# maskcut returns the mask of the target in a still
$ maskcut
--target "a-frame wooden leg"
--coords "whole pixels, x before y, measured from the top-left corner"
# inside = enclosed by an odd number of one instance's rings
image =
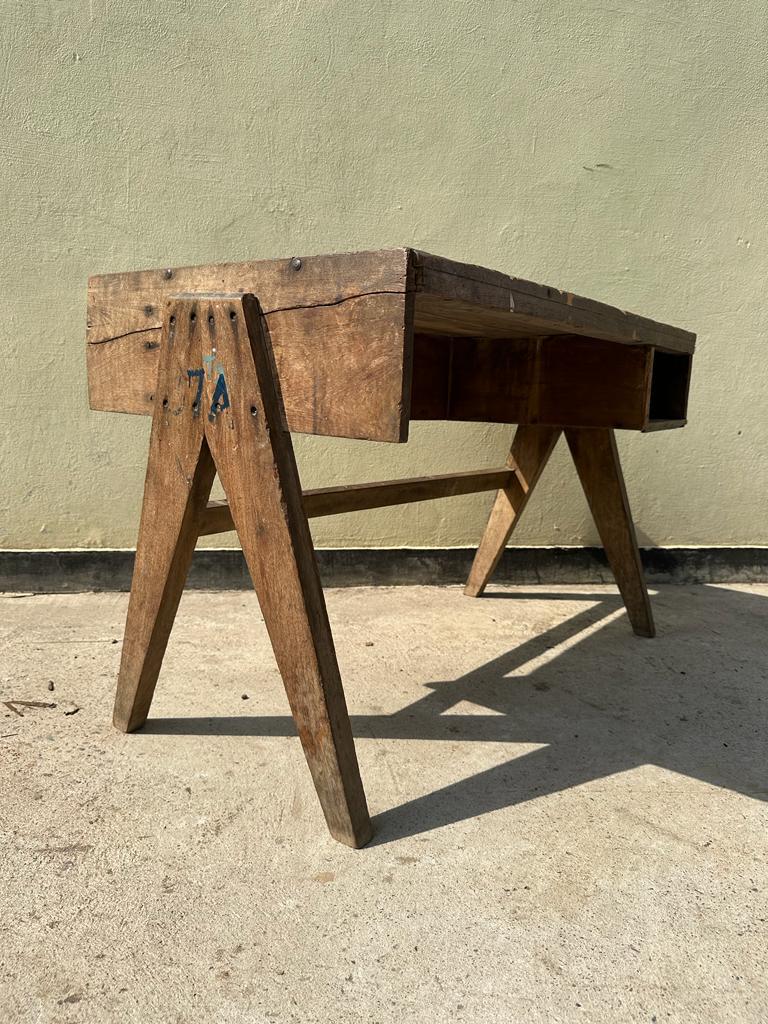
[[[198,536],[199,520],[207,502],[216,471],[203,435],[203,422],[189,400],[190,384],[186,371],[200,362],[187,326],[166,319],[162,341],[163,360],[159,370],[138,541],[113,717],[115,726],[125,732],[139,728],[146,720],[169,636]]]
[[[365,845],[372,833],[333,643],[290,438],[284,422],[276,374],[257,301],[251,296],[182,297],[170,302],[165,323],[139,537],[114,714],[115,724],[126,732],[140,727],[147,717],[161,663],[215,474],[218,469],[259,599],[301,741],[331,834],[352,847]]]
[[[257,300],[252,295],[230,300],[199,300],[195,306],[204,329],[203,360],[208,368],[205,381],[206,435],[259,600],[293,715],[329,829],[335,838],[355,848],[370,840],[372,830],[360,776],[340,675],[307,520],[302,505],[300,484],[290,436],[286,428],[277,377]]]
[[[648,592],[645,583],[636,537],[613,430],[598,428],[565,428],[565,436],[608,559],[624,602],[634,632],[639,636],[654,637],[655,630]]]
[[[516,430],[507,464],[516,471],[512,485],[498,492],[483,536],[475,557],[465,589],[465,595],[475,597],[481,595],[497,565],[499,560],[561,433],[560,427],[522,425]]]

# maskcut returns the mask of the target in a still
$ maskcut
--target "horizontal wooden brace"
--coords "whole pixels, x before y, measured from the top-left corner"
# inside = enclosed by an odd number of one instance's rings
[[[499,489],[509,485],[515,474],[508,466],[495,469],[348,485],[306,490],[302,495],[304,509],[308,518],[330,515]],[[234,526],[228,504],[224,502],[210,502],[203,515],[200,535],[209,535],[233,530]]]

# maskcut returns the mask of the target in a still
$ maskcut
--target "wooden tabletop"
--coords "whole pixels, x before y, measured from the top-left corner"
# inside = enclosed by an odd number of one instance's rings
[[[559,333],[579,334],[617,342],[651,344],[673,351],[693,352],[695,343],[694,334],[576,294],[476,266],[457,262],[411,249],[416,298],[416,329],[427,333],[442,332],[489,337],[548,335]]]
[[[159,302],[164,296],[186,291],[257,291],[266,315],[291,307],[333,304],[382,293],[410,293],[414,295],[414,328],[425,333],[446,333],[490,337],[526,336],[557,333],[582,334],[618,342],[654,344],[672,351],[693,352],[695,334],[573,293],[475,265],[462,263],[410,248],[159,269],[95,276],[89,280],[88,342],[99,344],[129,330],[159,329]]]
[[[572,359],[603,358],[599,343],[688,355],[694,351],[695,334],[576,294],[481,267],[462,263],[409,248],[386,250],[148,270],[96,276],[89,279],[87,343],[90,404],[93,409],[152,414],[165,308],[171,296],[182,294],[255,294],[260,301],[279,372],[288,422],[291,430],[384,440],[405,440],[411,412],[411,380],[415,361],[429,375],[436,364],[452,361],[462,339],[477,339],[460,352],[465,363],[477,354],[484,366],[477,371],[492,375],[501,361],[509,362],[518,342],[572,347]],[[418,381],[422,408],[447,408],[438,418],[484,418],[475,405],[457,417],[441,402],[422,401],[427,380]],[[507,340],[506,352],[489,343]],[[498,422],[498,401],[488,417]]]

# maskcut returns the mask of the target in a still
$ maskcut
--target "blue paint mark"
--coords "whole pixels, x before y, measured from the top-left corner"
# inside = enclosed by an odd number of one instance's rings
[[[224,373],[220,372],[218,376],[212,400],[211,407],[208,418],[210,422],[215,422],[216,416],[219,413],[230,407],[230,403]]]
[[[201,369],[187,370],[188,379],[197,378],[197,390],[195,398],[193,402],[193,416],[196,417],[199,415],[199,411],[204,378],[204,371]]]
[[[209,379],[212,379],[213,375],[211,367],[215,358],[213,354],[203,356],[203,361],[206,365],[207,373]]]

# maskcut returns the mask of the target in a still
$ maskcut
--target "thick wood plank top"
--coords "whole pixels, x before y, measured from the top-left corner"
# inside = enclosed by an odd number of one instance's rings
[[[680,352],[693,352],[695,334],[568,292],[474,265],[465,264],[409,248],[141,271],[95,276],[89,280],[88,343],[101,344],[133,332],[159,330],[162,299],[183,291],[255,291],[266,315],[345,303],[362,297],[386,294],[408,294],[414,296],[414,328],[417,332],[484,337],[526,337],[556,334],[579,334],[621,343],[648,344]]]
[[[486,337],[526,337],[559,334],[578,334],[621,343],[652,345],[674,351],[692,353],[695,345],[695,334],[576,294],[477,266],[460,263],[411,249],[414,289],[416,293],[415,326],[416,331]]]
[[[96,410],[152,415],[162,344],[162,324],[170,303],[180,296],[253,294],[258,298],[279,377],[287,425],[291,431],[383,441],[406,441],[411,418],[457,419],[484,422],[539,422],[651,429],[651,421],[683,421],[693,334],[574,294],[481,267],[464,264],[408,248],[138,271],[90,277],[88,291],[87,357],[90,406]],[[550,398],[565,394],[569,400],[552,410]]]

